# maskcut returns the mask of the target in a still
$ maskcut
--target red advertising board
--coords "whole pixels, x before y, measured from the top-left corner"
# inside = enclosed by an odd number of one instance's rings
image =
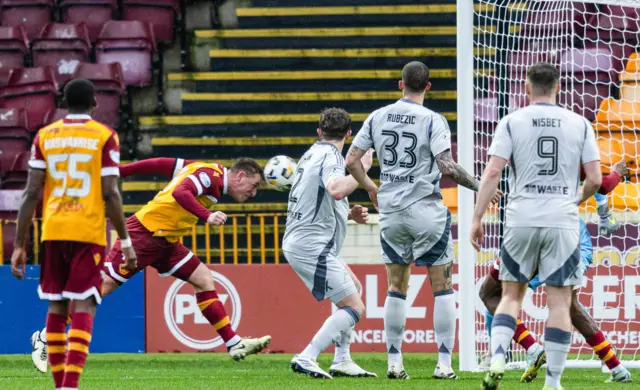
[[[333,310],[329,301],[317,303],[302,282],[288,265],[218,265],[210,267],[215,279],[219,296],[224,303],[234,328],[243,336],[256,336],[270,334],[273,338],[270,351],[293,353],[301,351]],[[225,351],[222,341],[199,312],[192,287],[176,279],[159,277],[156,271],[150,268],[145,273],[146,348],[147,352],[162,352]],[[612,342],[625,349],[638,349],[640,329],[640,277],[635,266],[601,266],[592,267],[588,274],[588,280],[581,291],[581,300],[599,323]],[[387,285],[384,265],[353,265],[353,270],[362,283],[366,312],[357,326],[352,351],[385,352],[385,341],[383,319]],[[407,319],[403,348],[404,352],[437,352],[433,327],[433,299],[425,268],[413,267],[407,298]],[[547,314],[542,293],[538,292],[525,298],[523,319],[530,324],[532,332],[540,334]],[[478,341],[484,340],[482,304],[477,297]],[[583,344],[577,335],[574,339],[574,350]],[[457,275],[454,275],[454,287],[457,291]],[[486,273],[486,267],[479,273]]]

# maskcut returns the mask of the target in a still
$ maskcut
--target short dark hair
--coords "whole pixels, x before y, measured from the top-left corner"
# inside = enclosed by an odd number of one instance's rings
[[[262,168],[254,159],[246,157],[241,157],[236,159],[233,165],[230,169],[235,172],[243,171],[249,176],[253,176],[259,173],[261,181],[265,181],[264,173]]]
[[[424,92],[429,82],[429,68],[424,63],[417,61],[412,61],[405,65],[402,71],[402,80],[406,91],[410,93],[420,93]]]
[[[95,94],[95,89],[93,83],[86,79],[78,78],[69,81],[65,86],[64,91],[64,98],[70,112],[86,112],[91,110],[94,104]]]
[[[553,91],[554,91],[558,84],[560,76],[558,69],[552,64],[544,62],[539,62],[529,67],[527,71],[527,79],[531,86],[533,95],[548,95]]]
[[[351,129],[351,119],[349,113],[344,110],[345,109],[332,107],[333,108],[326,108],[320,113],[319,128],[322,133],[322,137],[327,140],[342,140]]]

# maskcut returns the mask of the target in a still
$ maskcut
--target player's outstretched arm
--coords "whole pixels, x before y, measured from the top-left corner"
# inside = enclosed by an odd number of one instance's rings
[[[122,199],[118,187],[118,176],[113,175],[102,176],[102,195],[105,202],[105,210],[107,215],[115,229],[121,242],[121,247],[127,262],[126,269],[133,271],[136,267],[136,258],[126,226],[123,209]]]
[[[45,170],[33,168],[29,170],[27,184],[23,194],[19,208],[17,220],[17,230],[14,245],[14,251],[12,255],[12,272],[18,279],[22,279],[24,275],[26,263],[26,253],[25,246],[26,236],[38,201],[38,197],[43,186],[46,174]]]
[[[477,180],[463,168],[459,164],[454,161],[450,150],[448,149],[436,156],[436,162],[443,176],[450,176],[457,184],[472,190],[477,191],[479,185]]]
[[[351,175],[331,179],[330,180],[327,186],[327,191],[334,199],[339,200],[350,195],[352,193],[358,188],[359,182]],[[373,149],[364,154],[360,161],[361,161],[366,174],[372,166],[373,158]]]
[[[161,175],[171,179],[185,166],[194,162],[194,161],[177,158],[151,158],[122,165],[119,166],[120,176],[124,177],[140,175]]]
[[[361,149],[352,144],[347,154],[346,161],[346,166],[348,171],[359,184],[368,192],[377,191],[377,187],[368,175],[362,161],[363,155],[364,157],[368,150]]]
[[[494,197],[501,177],[501,173],[507,163],[506,159],[496,156],[491,156],[482,176],[478,189],[477,199],[472,222],[471,237],[472,244],[477,251],[483,243],[484,237],[482,226],[482,218],[485,213],[488,206]]]

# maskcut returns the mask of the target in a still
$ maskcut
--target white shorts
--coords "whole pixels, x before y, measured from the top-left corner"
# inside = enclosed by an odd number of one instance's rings
[[[586,268],[581,266],[581,260],[579,243],[580,233],[578,229],[541,228],[537,227],[505,227],[504,236],[501,252],[500,281],[513,281],[523,283],[529,283],[532,278],[537,275],[540,284],[546,284],[557,287],[568,286],[580,286]]]
[[[448,209],[440,199],[423,199],[398,212],[380,214],[380,238],[382,250],[382,258],[385,263],[410,264],[414,262],[419,266],[434,266],[448,264],[454,261],[454,250],[451,235],[451,215]]]
[[[316,300],[321,301],[325,299],[329,299],[336,304],[351,295],[357,293],[357,289],[354,282],[343,261],[338,258],[332,251],[327,251],[322,253],[318,256],[283,250],[284,255],[287,260],[293,269],[303,281]]]

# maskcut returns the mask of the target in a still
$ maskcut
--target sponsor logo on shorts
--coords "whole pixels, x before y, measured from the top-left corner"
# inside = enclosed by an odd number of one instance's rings
[[[176,280],[169,288],[166,294],[164,302],[164,318],[167,326],[173,336],[182,344],[193,349],[206,350],[213,349],[224,344],[222,338],[218,336],[212,326],[200,312],[192,287],[180,280]],[[218,272],[211,271],[220,300],[224,305],[231,322],[232,329],[237,329],[240,323],[242,309],[240,295],[230,280]]]
[[[203,186],[207,188],[210,187],[211,183],[211,181],[207,174],[204,172],[200,172],[199,177],[200,180]]]

